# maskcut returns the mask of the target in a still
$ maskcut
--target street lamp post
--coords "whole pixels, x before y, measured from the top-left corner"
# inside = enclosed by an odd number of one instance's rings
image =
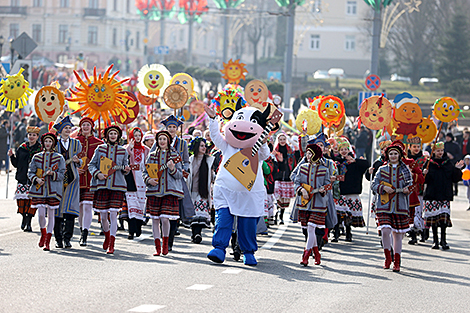
[[[4,37],[1,35],[0,36],[0,58],[2,55],[3,45],[5,41]]]
[[[11,65],[11,68],[13,68],[14,62],[14,54],[15,50],[12,45],[13,45],[13,43],[14,39],[12,39],[14,38],[10,39],[10,47],[11,63],[10,61]]]

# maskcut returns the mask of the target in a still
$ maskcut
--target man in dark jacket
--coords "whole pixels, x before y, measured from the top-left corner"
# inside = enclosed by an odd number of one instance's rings
[[[7,147],[9,132],[9,124],[8,120],[4,120],[1,124],[0,131],[0,171],[2,167],[5,167],[5,171],[9,170],[8,169],[8,164],[7,153],[8,145]]]
[[[454,137],[452,133],[448,132],[450,133],[447,133],[445,139],[446,141],[444,145],[444,150],[448,157],[451,163],[454,165],[459,161],[462,159],[462,154],[460,146],[454,141]],[[454,195],[458,195],[458,183],[454,183]]]

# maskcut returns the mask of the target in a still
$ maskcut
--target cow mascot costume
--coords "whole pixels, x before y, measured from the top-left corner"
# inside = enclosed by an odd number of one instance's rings
[[[212,140],[217,148],[221,150],[223,157],[219,171],[216,178],[213,190],[213,200],[216,212],[215,230],[212,241],[213,248],[207,256],[212,262],[223,263],[225,259],[226,249],[231,238],[234,218],[238,217],[237,229],[240,248],[244,254],[244,264],[253,266],[257,264],[254,253],[257,249],[256,232],[258,219],[264,214],[264,201],[266,197],[266,192],[262,170],[262,161],[268,158],[270,151],[266,143],[266,137],[273,126],[271,121],[267,124],[269,109],[263,113],[257,109],[250,107],[241,108],[239,104],[230,121],[225,125],[224,130],[225,137],[220,133],[219,124],[215,117],[215,111],[207,106],[206,111],[210,119],[209,129]],[[240,173],[244,174],[250,172],[252,176],[240,177]],[[242,156],[243,151],[247,157]]]

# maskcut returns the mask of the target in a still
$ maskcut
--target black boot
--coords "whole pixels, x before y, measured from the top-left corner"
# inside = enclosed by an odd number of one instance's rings
[[[338,240],[340,236],[339,224],[340,223],[336,224],[334,228],[333,233],[334,239],[333,237],[332,242],[338,242]]]
[[[302,232],[303,232],[305,239],[305,243],[307,241],[308,237],[308,232],[307,228],[302,228]]]
[[[422,238],[421,238],[420,242],[426,242],[426,241],[429,237],[429,228],[424,228],[426,229],[423,229],[421,234]]]
[[[413,245],[415,245],[417,242],[417,235],[415,231],[414,230],[410,230],[410,238],[411,238],[408,243],[408,244]]]
[[[283,218],[285,210],[285,208],[281,208],[280,210],[279,221],[280,219],[279,225],[283,225],[284,223]]]
[[[71,240],[73,236],[74,226],[75,216],[74,216],[70,214],[64,214],[64,240],[64,244],[65,248],[72,248],[71,241]]]
[[[191,224],[192,234],[192,241],[197,244],[201,243],[202,239],[201,230],[202,232],[202,226],[198,224],[193,224],[192,226]]]
[[[88,231],[87,229],[83,229],[81,233],[80,244],[80,246],[87,246],[87,241]]]
[[[443,250],[448,250],[450,248],[447,244],[446,239],[446,227],[441,227],[441,240],[440,245],[441,245]]]
[[[170,251],[172,251],[173,243],[174,243],[174,239],[177,228],[177,221],[175,220],[170,220],[170,230],[169,234],[168,249]]]
[[[352,236],[351,229],[351,225],[347,225],[345,226],[346,230],[346,237],[345,241],[350,242],[352,242]]]
[[[235,261],[239,261],[241,257],[241,251],[239,247],[237,237],[237,233],[233,232],[231,238],[231,244],[233,251],[233,258]]]
[[[131,218],[129,219],[128,220],[128,233],[129,231],[128,239],[131,240],[134,238],[134,234],[136,233],[136,220],[135,218]]]
[[[117,229],[118,230],[125,230],[123,222],[123,219],[121,218],[119,218],[119,225]]]
[[[26,222],[24,231],[27,232],[32,232],[32,229],[31,224],[32,218],[33,216],[31,214],[25,213],[25,216]]]
[[[138,219],[136,219],[136,231],[135,233],[136,237],[140,237],[142,233],[142,225],[143,221]]]
[[[55,248],[64,248],[63,243],[63,221],[64,219],[59,217],[55,217],[54,231],[54,235],[56,242]]]
[[[437,226],[432,226],[433,236],[433,242],[432,249],[439,249],[439,243],[438,230]]]
[[[26,217],[25,217],[27,213],[23,213],[21,214],[22,216],[21,230],[24,230],[26,226]]]

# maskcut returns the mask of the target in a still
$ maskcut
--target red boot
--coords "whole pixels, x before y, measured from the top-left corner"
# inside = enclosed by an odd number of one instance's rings
[[[44,243],[44,247],[43,250],[46,251],[50,251],[50,243],[52,235],[52,233],[47,233],[45,239]]]
[[[103,245],[103,250],[107,250],[109,245],[110,235],[110,231],[106,231],[108,232],[104,232],[105,236],[105,239]]]
[[[308,260],[310,256],[312,250],[310,249],[305,249],[303,254],[302,261],[299,263],[305,266],[309,265],[308,264]]]
[[[46,228],[42,228],[40,229],[41,231],[41,236],[39,242],[39,244],[38,244],[40,248],[44,247],[44,244],[46,239],[47,233]]]
[[[391,252],[392,251],[388,249],[384,249],[385,258],[385,262],[383,268],[386,269],[390,269],[390,266],[392,262]]]
[[[163,237],[162,240],[163,238],[162,253],[163,255],[167,255],[168,253],[168,243],[169,237]]]
[[[160,256],[161,252],[161,243],[159,238],[158,238],[154,240],[155,242],[156,253],[153,254],[153,256]]]
[[[114,254],[114,248],[115,240],[115,236],[110,236],[109,239],[109,244],[107,252],[107,254]]]
[[[315,260],[315,265],[320,265],[321,261],[321,255],[319,251],[318,246],[317,246],[313,247],[314,258]]]
[[[400,261],[401,255],[397,253],[395,253],[394,256],[394,261],[393,272],[400,272]]]

